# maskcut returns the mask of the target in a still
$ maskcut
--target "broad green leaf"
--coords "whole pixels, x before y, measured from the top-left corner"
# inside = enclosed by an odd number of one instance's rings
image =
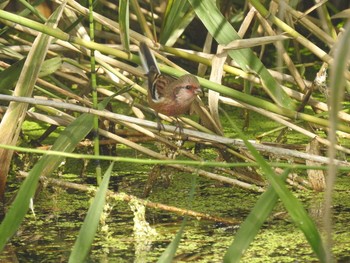
[[[4,0],[6,1],[0,1],[0,9],[4,9],[7,5],[9,2],[9,0]]]
[[[25,59],[22,59],[11,65],[11,66],[4,70],[0,72],[0,92],[4,94],[12,94],[11,90],[15,85],[18,80],[24,65]],[[62,60],[59,56],[54,58],[50,59],[43,62],[42,66],[38,75],[39,77],[43,77],[51,74],[55,72],[62,64]]]
[[[317,229],[315,224],[310,217],[304,208],[302,204],[290,191],[285,184],[283,179],[275,173],[273,169],[265,160],[248,140],[241,130],[232,122],[230,123],[235,129],[240,138],[244,140],[246,146],[259,165],[263,173],[267,178],[270,184],[281,200],[296,226],[302,231],[320,262],[325,262],[326,251],[320,235]],[[224,262],[231,262],[229,258],[225,258],[227,261]]]
[[[61,57],[55,57],[44,61],[42,65],[42,67],[39,74],[39,77],[44,77],[49,75],[55,72],[60,68],[62,64],[62,61]]]
[[[13,94],[15,96],[31,97],[36,82],[43,62],[46,56],[52,37],[42,33],[39,33],[35,39],[25,61],[15,88]],[[11,102],[8,107],[6,112],[0,124],[0,143],[8,145],[15,145],[17,142],[28,105],[24,103]],[[0,168],[0,194],[4,194],[4,187],[6,184],[6,179],[13,153],[13,151],[2,149],[0,149],[0,158],[2,161]],[[64,1],[55,11],[51,16],[46,25],[50,28],[55,28],[62,15],[66,3]]]
[[[34,195],[40,176],[49,176],[61,163],[65,158],[51,155],[45,155],[35,165],[22,184],[13,203],[12,204],[0,226],[0,251],[2,250],[7,242],[17,230],[25,216],[29,208],[29,201]],[[91,131],[93,120],[93,115],[83,114],[70,124],[60,135],[53,145],[52,150],[66,152],[72,152],[77,144]]]
[[[165,11],[164,17],[160,34],[160,43],[168,46],[172,46],[180,36],[188,25],[194,18],[195,14],[189,3],[186,1],[179,1],[169,0],[167,3],[167,7]]]
[[[0,72],[0,80],[1,78],[0,85],[0,93],[9,95],[12,94],[12,90],[16,84],[18,80],[20,73],[22,70],[25,61],[26,60],[22,59],[11,65],[11,66],[4,70]]]
[[[104,175],[102,182],[96,193],[95,198],[89,209],[83,224],[80,229],[78,237],[75,243],[71,254],[68,262],[84,262],[90,250],[95,235],[97,230],[101,214],[102,214],[105,203],[105,200],[108,188],[109,181],[113,166],[113,162]]]
[[[227,251],[224,257],[224,262],[239,262],[243,254],[247,249],[257,234],[261,227],[264,222],[270,214],[275,206],[278,200],[278,196],[274,189],[270,186],[267,191],[263,193],[248,216],[242,224],[241,224],[239,229],[235,236],[234,240]],[[286,170],[281,176],[281,178],[286,179],[290,170]]]
[[[261,79],[262,85],[264,89],[268,94],[277,104],[286,108],[294,108],[295,106],[293,100],[286,94],[278,83],[271,75],[263,64],[249,48],[228,51],[229,56],[245,71],[259,76]],[[226,45],[235,40],[240,38],[235,30],[218,9],[215,4],[215,1],[209,0],[189,0],[197,15],[204,24],[209,32],[216,40],[219,44]]]

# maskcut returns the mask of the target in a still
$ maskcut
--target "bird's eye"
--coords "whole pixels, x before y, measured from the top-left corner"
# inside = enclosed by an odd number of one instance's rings
[[[191,85],[187,85],[184,87],[188,90],[191,90],[192,88],[192,86]]]

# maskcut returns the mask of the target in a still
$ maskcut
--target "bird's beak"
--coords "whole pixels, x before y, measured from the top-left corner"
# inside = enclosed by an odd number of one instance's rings
[[[198,95],[202,96],[200,97],[204,96],[204,92],[202,88],[200,86],[199,88],[195,90],[195,94]]]

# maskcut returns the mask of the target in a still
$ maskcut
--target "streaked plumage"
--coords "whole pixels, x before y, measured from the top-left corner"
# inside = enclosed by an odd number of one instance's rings
[[[141,41],[140,48],[141,59],[148,76],[148,102],[151,108],[153,108],[156,112],[175,117],[188,112],[197,95],[202,92],[198,80],[194,75],[188,74],[184,75],[177,79],[161,73],[158,67],[154,57],[151,51],[145,43]]]

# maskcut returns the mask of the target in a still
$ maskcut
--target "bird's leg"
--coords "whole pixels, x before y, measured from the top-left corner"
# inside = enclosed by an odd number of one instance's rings
[[[156,111],[155,115],[157,120],[157,129],[159,133],[161,130],[165,130],[165,128],[162,122],[161,123],[161,119],[158,113]]]
[[[187,139],[187,137],[184,133],[184,126],[178,117],[175,117],[176,121],[176,127],[174,131],[175,134],[178,129],[179,137],[182,139]]]

